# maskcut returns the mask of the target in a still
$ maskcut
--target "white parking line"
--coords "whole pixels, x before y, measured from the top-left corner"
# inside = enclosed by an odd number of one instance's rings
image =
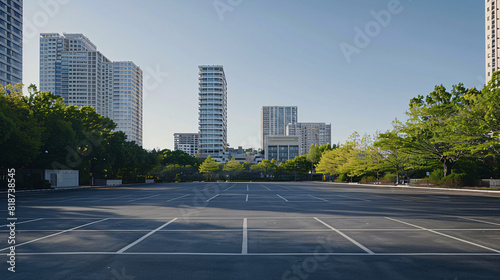
[[[248,254],[248,237],[247,222],[247,218],[244,218],[243,223],[243,232],[242,249],[242,254],[244,255]]]
[[[482,223],[493,225],[500,226],[500,224],[496,223],[489,222],[481,220],[474,219],[465,217],[457,217],[459,218],[468,220]]]
[[[227,191],[237,185],[235,184],[233,184],[233,185],[223,191],[226,192]]]
[[[366,252],[371,255],[375,254],[375,253],[364,246],[356,241],[330,225],[315,217],[314,218],[314,219],[336,232],[351,242],[356,245],[360,248]]]
[[[449,235],[442,233],[416,225],[412,224],[406,222],[391,218],[386,217],[386,219],[390,220],[404,224],[417,228],[418,228],[443,236],[459,241],[485,249],[498,253],[500,253],[500,251],[481,245],[475,243],[459,238]]]
[[[249,191],[249,185],[247,183],[247,187],[246,185],[247,188],[247,191]]]
[[[265,188],[269,191],[271,191],[269,188],[264,185],[261,184],[261,186]]]
[[[307,195],[313,198],[321,200],[326,202],[330,202],[329,201],[321,198],[310,195]]]
[[[117,199],[131,196],[133,195],[125,195],[123,196],[115,197],[107,198],[96,200],[92,201],[94,202],[97,202],[107,200]]]
[[[106,220],[108,220],[108,218],[107,218],[96,221],[79,226],[66,230],[56,233],[46,236],[32,240],[16,245],[16,247],[31,243],[48,238],[62,234],[68,232],[73,231],[80,228],[90,225],[105,221]],[[3,251],[7,250],[11,247],[6,247],[8,248],[1,249],[0,252]]]
[[[153,234],[177,220],[179,218],[174,218],[174,219],[166,223],[154,230],[143,236],[134,242],[130,244],[116,252],[116,253],[121,254],[127,250],[141,242],[148,237]]]
[[[154,197],[160,196],[162,194],[157,194],[159,195],[154,195],[146,197],[135,199],[127,201],[128,202],[132,202],[140,200],[142,200]]]
[[[40,219],[36,219],[22,222],[16,222],[16,225],[21,224],[33,222],[45,219],[43,218],[38,218]],[[10,225],[8,224],[4,224],[6,225],[1,225],[0,227],[6,227]]]
[[[186,194],[188,195],[184,195],[179,197],[177,197],[166,201],[168,202],[172,201],[185,197],[190,196],[190,194]]]
[[[219,196],[219,194],[216,195],[212,197],[205,201],[208,202],[215,198]]]
[[[288,200],[278,194],[276,195],[285,201],[288,202],[290,202]]]
[[[147,256],[161,255],[170,256],[241,256],[241,253],[196,253],[170,252],[135,252],[127,253],[127,252],[120,254],[116,252],[53,252],[49,253],[16,253],[16,255],[30,256],[59,255],[114,255]],[[377,253],[370,256],[448,256],[499,256],[499,254],[493,253]],[[245,256],[369,256],[365,253],[250,253]]]
[[[247,193],[246,198],[247,203],[248,202],[249,196]]]

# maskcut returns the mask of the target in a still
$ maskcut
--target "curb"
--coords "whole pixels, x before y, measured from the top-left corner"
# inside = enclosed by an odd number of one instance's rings
[[[126,184],[111,186],[86,186],[70,187],[66,187],[50,189],[45,189],[25,190],[16,190],[16,193],[23,193],[38,192],[57,191],[76,190],[89,189],[94,188],[113,187],[118,187],[134,185],[145,185],[148,183],[141,183],[137,184]],[[8,191],[0,191],[0,194],[8,193]]]
[[[326,182],[317,182],[319,183],[334,184],[341,185],[362,186],[381,187],[388,188],[392,188],[413,189],[431,190],[446,191],[453,191],[470,192],[491,193],[493,193],[500,194],[500,191],[492,190],[480,190],[466,189],[442,188],[424,187],[420,187],[404,185],[405,186],[395,185],[382,185],[368,184],[348,183]]]

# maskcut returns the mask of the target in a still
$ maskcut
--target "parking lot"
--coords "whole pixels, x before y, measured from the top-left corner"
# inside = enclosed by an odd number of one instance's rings
[[[0,279],[295,279],[497,279],[500,272],[500,194],[489,193],[373,187],[322,183],[225,183],[210,183],[157,184],[58,191],[17,193],[16,254],[16,273],[8,272],[6,263],[8,250],[7,193],[0,201],[0,215],[6,217],[0,225],[0,252],[3,256]]]

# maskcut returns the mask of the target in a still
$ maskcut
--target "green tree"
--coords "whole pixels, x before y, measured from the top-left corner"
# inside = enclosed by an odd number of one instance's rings
[[[404,136],[401,132],[404,125],[399,120],[395,119],[393,122],[393,130],[379,134],[375,143],[374,144],[375,149],[380,149],[379,152],[383,159],[379,160],[376,165],[382,170],[396,174],[396,182],[399,183],[401,174],[412,167],[412,163],[410,160],[410,156],[406,150]]]
[[[212,180],[212,173],[219,170],[220,168],[220,164],[215,161],[215,160],[210,157],[212,156],[208,156],[202,164],[200,165],[199,170],[200,173],[205,173],[207,177],[207,180]]]
[[[466,150],[472,155],[484,158],[490,156],[500,156],[500,72],[495,72],[486,86],[480,92],[474,89],[468,90],[463,96],[461,104],[458,109],[458,113],[455,117],[456,121],[456,125],[455,129],[460,140],[457,144],[457,147]]]
[[[251,168],[252,170],[256,170],[261,172],[264,173],[265,178],[267,178],[268,174],[277,168],[277,165],[274,163],[268,160],[262,160],[262,162],[257,164],[252,165]]]
[[[317,143],[315,144],[311,144],[309,151],[306,158],[309,162],[310,163],[311,179],[312,181],[312,175],[314,172],[314,166],[319,163],[322,154]]]
[[[307,155],[303,155],[301,156],[296,157],[292,160],[286,161],[286,162],[282,164],[282,168],[287,171],[293,173],[297,175],[307,175],[310,170],[310,162],[307,158]]]
[[[15,87],[9,85],[4,88],[0,86],[0,128],[2,128],[0,139],[0,168],[20,168],[27,167],[33,160],[39,156],[41,152],[40,148],[43,144],[42,137],[44,130],[43,124],[35,117],[30,107],[25,101],[21,90],[23,85],[19,85]]]
[[[235,173],[241,171],[242,171],[245,169],[244,165],[240,163],[233,158],[234,159],[232,159],[224,165],[223,170],[229,172],[230,176],[230,179],[234,178]],[[231,176],[232,175],[234,176]]]
[[[462,84],[454,86],[452,92],[447,92],[444,86],[436,86],[434,91],[425,97],[421,96],[412,99],[410,103],[410,108],[407,114],[409,118],[406,124],[402,129],[404,145],[410,154],[420,157],[425,160],[429,159],[433,160],[437,160],[441,162],[444,176],[450,174],[452,168],[455,163],[463,157],[468,155],[466,147],[457,144],[463,140],[461,135],[456,130],[456,117],[459,113],[460,106],[462,106],[463,96],[469,92],[477,90],[474,89],[468,90],[464,88]]]

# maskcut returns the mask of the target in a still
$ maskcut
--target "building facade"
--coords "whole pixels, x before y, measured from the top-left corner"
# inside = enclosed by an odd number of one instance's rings
[[[97,113],[110,118],[117,124],[117,129],[125,132],[128,141],[133,141],[142,146],[143,122],[143,71],[132,62],[113,62],[97,50],[96,46],[86,37],[82,34],[75,34],[41,33],[40,38],[40,91],[47,91],[62,96],[66,105],[89,106],[95,108]]]
[[[265,144],[265,137],[272,135],[286,135],[286,128],[289,123],[293,124],[297,123],[298,119],[298,110],[296,106],[263,106],[261,110],[261,144],[264,150]]]
[[[197,133],[175,133],[174,136],[174,151],[180,150],[194,157],[195,157],[198,152],[199,134]]]
[[[4,86],[10,84],[15,85],[22,82],[23,42],[23,0],[1,0],[0,5],[0,84]]]
[[[486,68],[485,72],[486,78],[486,82],[490,81],[494,72],[500,70],[500,66],[498,65],[500,57],[499,53],[500,49],[499,44],[500,35],[499,26],[499,22],[500,18],[498,13],[500,12],[498,5],[500,4],[500,0],[485,0],[485,38],[486,40],[485,45],[486,49],[485,53],[486,57],[485,56]]]
[[[219,65],[201,65],[199,68],[199,141],[198,152],[202,158],[210,156],[218,162],[224,162],[228,161],[227,148],[228,150],[227,137],[227,83],[223,66]]]
[[[264,147],[265,155],[265,159],[270,160],[276,159],[279,162],[285,162],[293,159],[298,156],[302,154],[301,145],[301,135],[293,136],[273,135],[269,135],[265,136]]]
[[[294,124],[288,124],[286,131],[286,135],[294,136],[295,135],[301,135],[301,148],[302,154],[307,154],[311,145],[318,144],[319,146],[327,144],[331,144],[331,124],[321,123],[298,123]]]

